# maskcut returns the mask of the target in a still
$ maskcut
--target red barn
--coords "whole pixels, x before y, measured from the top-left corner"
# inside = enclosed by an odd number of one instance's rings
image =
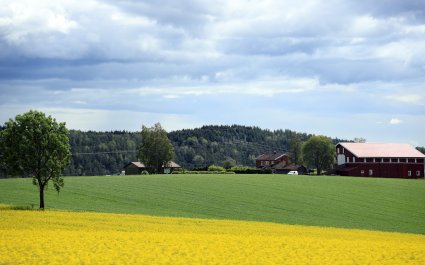
[[[425,155],[420,152],[413,147],[407,144],[387,144],[365,143],[340,143],[336,145],[336,153],[338,166],[337,173],[344,176],[368,176],[375,177],[398,178],[424,178],[425,164]]]

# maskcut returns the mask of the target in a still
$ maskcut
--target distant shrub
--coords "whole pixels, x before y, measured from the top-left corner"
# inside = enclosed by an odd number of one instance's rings
[[[233,172],[237,174],[271,174],[273,170],[269,169],[261,169],[253,167],[238,165],[239,166],[234,166],[227,170],[230,172]]]
[[[208,171],[223,172],[227,171],[226,170],[224,167],[213,165],[212,165],[208,167]]]
[[[173,172],[173,174],[235,174],[234,172],[218,171],[183,171],[185,172],[180,171],[178,172]]]

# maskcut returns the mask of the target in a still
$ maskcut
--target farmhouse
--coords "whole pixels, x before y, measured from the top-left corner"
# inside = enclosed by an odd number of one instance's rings
[[[285,166],[289,164],[289,156],[283,153],[271,152],[273,153],[269,153],[263,154],[261,155],[256,158],[256,167],[259,168],[271,168],[279,164],[281,166]]]
[[[345,176],[368,176],[375,177],[398,178],[424,178],[425,164],[425,155],[420,152],[408,144],[388,144],[366,143],[340,143],[336,145],[336,152],[338,167],[336,173]]]

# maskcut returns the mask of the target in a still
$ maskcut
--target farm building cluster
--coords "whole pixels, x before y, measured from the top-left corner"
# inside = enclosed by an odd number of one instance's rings
[[[336,144],[336,157],[337,165],[333,172],[338,175],[347,176],[381,177],[388,178],[424,178],[425,170],[425,155],[420,152],[408,144],[360,143],[345,142]],[[308,169],[303,165],[299,165],[291,163],[290,158],[286,153],[271,152],[262,154],[255,159],[256,168],[260,169],[269,170],[274,173],[283,174],[287,174],[290,172],[296,172],[299,174],[304,174],[308,173]],[[126,175],[142,174],[146,169],[145,165],[140,162],[130,162],[124,168]],[[181,167],[174,161],[170,161],[163,165],[163,173],[168,174]]]

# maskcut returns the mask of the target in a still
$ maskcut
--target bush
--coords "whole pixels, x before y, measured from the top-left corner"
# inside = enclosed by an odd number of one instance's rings
[[[220,166],[212,165],[208,167],[208,171],[221,172],[225,172],[226,170],[226,169]]]
[[[270,169],[261,169],[253,167],[238,165],[239,166],[235,166],[229,169],[228,171],[233,172],[237,174],[272,174],[272,170]]]
[[[183,171],[185,172],[181,171],[175,171],[177,172],[173,172],[173,174],[235,174],[235,172],[218,171]]]

